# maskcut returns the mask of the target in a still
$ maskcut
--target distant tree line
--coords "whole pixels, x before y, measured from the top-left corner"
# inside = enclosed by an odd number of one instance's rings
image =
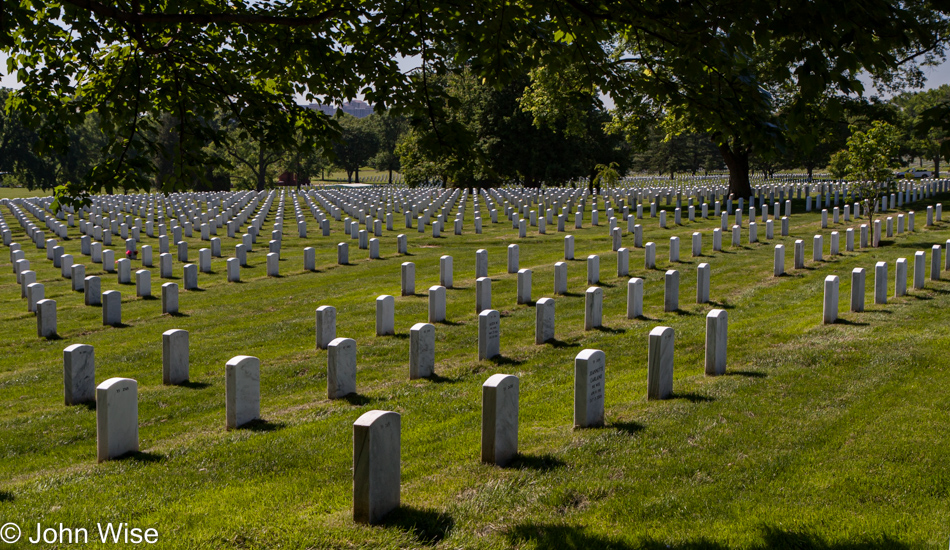
[[[336,132],[327,147],[308,141],[300,130],[289,127],[295,139],[269,139],[267,131],[256,135],[245,130],[234,118],[224,114],[206,122],[208,126],[225,132],[182,137],[182,128],[174,114],[163,114],[150,120],[138,139],[148,142],[149,162],[134,163],[154,189],[169,189],[169,183],[183,178],[176,158],[187,145],[191,157],[197,142],[203,169],[191,175],[189,189],[262,189],[276,185],[282,175],[290,174],[295,184],[320,179],[328,169],[345,170],[348,181],[360,181],[360,168],[369,167],[387,173],[389,183],[397,172],[411,185],[439,181],[452,186],[480,187],[515,182],[531,187],[581,181],[594,184],[600,166],[613,166],[620,175],[633,173],[680,174],[706,174],[728,169],[712,135],[679,128],[666,116],[645,117],[634,127],[604,107],[601,98],[593,93],[574,93],[570,103],[551,108],[528,74],[500,88],[482,84],[464,67],[425,82],[431,108],[423,112],[382,111],[360,119],[340,112],[329,121]],[[780,170],[804,170],[810,178],[816,170],[829,170],[834,177],[848,177],[848,139],[867,132],[877,123],[891,127],[897,146],[888,150],[890,167],[929,162],[938,176],[948,149],[948,130],[932,120],[934,110],[950,104],[950,84],[935,89],[898,94],[888,101],[856,99],[817,106],[810,115],[811,131],[807,136],[789,135],[781,147],[749,155],[750,170],[768,177]],[[107,137],[95,115],[88,117],[82,126],[67,129],[67,153],[38,152],[38,131],[12,114],[0,112],[0,168],[3,184],[48,190],[67,181],[81,181],[101,163]],[[9,91],[0,89],[0,101],[6,101]]]

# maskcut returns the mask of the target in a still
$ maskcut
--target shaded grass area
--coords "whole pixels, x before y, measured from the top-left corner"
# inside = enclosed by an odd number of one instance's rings
[[[180,291],[181,316],[162,316],[160,301],[134,298],[134,289],[80,255],[77,228],[62,245],[109,289],[123,292],[123,328],[102,327],[100,307],[88,307],[4,209],[6,219],[57,308],[60,341],[41,340],[11,271],[6,247],[0,257],[0,407],[0,520],[93,528],[96,522],[122,521],[159,530],[162,548],[382,547],[495,548],[942,548],[950,534],[950,463],[946,459],[950,374],[950,282],[928,280],[926,289],[894,299],[893,261],[950,239],[947,222],[926,229],[919,213],[917,233],[896,236],[890,245],[811,262],[811,237],[858,224],[820,229],[819,213],[793,214],[790,237],[748,245],[745,228],[742,247],[711,252],[713,219],[660,230],[656,219],[644,219],[644,242],[657,242],[657,269],[647,271],[624,222],[624,246],[631,248],[631,275],[645,279],[644,319],[626,320],[626,278],[618,278],[606,225],[573,230],[578,261],[568,262],[569,295],[556,298],[556,342],[534,346],[534,307],[516,304],[516,275],[506,273],[506,245],[519,243],[522,268],[533,269],[533,299],[553,297],[553,264],[563,259],[563,234],[532,231],[522,240],[508,223],[487,224],[484,235],[473,235],[471,201],[463,237],[402,228],[401,214],[394,216],[397,230],[380,236],[382,260],[371,262],[335,221],[331,238],[323,238],[307,212],[310,238],[300,239],[292,222],[285,222],[280,279],[265,277],[266,241],[278,206],[276,201],[239,284],[226,283],[224,258],[212,259],[213,274],[199,274],[200,292]],[[62,405],[62,349],[73,342],[95,345],[97,381],[120,375],[139,380],[140,452],[123,460],[95,464],[95,409]],[[380,526],[366,527],[351,522],[352,421],[373,408],[402,414],[402,507]],[[479,464],[481,383],[498,371],[520,376],[520,457],[507,469]],[[436,379],[408,381],[408,328],[427,319],[426,289],[439,281],[439,256],[454,256],[456,288],[448,289],[448,323],[436,324]],[[314,309],[322,304],[338,308],[337,335],[358,340],[358,394],[347,400],[326,400],[326,351],[314,350]],[[224,364],[239,353],[261,358],[262,420],[243,430],[224,430]],[[587,347],[606,351],[606,428],[572,430],[573,357]],[[501,312],[501,360],[476,361],[477,327],[474,305],[474,250],[488,249],[493,306]],[[657,325],[672,326],[677,334],[673,400],[646,402],[647,333]],[[729,311],[728,376],[703,376],[704,315],[715,306]],[[183,387],[161,385],[161,333],[173,327],[190,331],[191,382]],[[588,254],[600,254],[605,330],[582,330]],[[841,277],[841,324],[821,326],[822,281],[830,273]],[[374,337],[375,297],[396,295],[396,337]],[[866,313],[847,313],[852,268],[868,269]],[[680,312],[663,312],[663,272],[680,270]],[[873,264],[889,262],[889,304],[873,305]],[[697,265],[712,265],[711,304],[694,304]],[[416,263],[416,296],[400,297],[400,262]],[[788,276],[771,278],[773,244],[786,244]],[[792,270],[793,240],[806,240],[806,270]],[[691,232],[703,232],[703,258],[688,257]],[[317,248],[317,272],[302,271],[304,246]],[[336,266],[336,242],[350,242],[350,266]],[[683,262],[668,263],[669,237],[679,236]],[[395,255],[398,232],[409,236],[409,257]],[[219,231],[225,256],[240,242]],[[154,267],[151,292],[159,297],[162,280]],[[189,237],[190,256],[208,244]],[[289,195],[284,206],[289,220],[293,209]]]

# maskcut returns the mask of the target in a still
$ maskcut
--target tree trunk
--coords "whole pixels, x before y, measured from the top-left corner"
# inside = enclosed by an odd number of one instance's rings
[[[263,144],[259,144],[259,149],[257,177],[257,191],[263,191],[265,187],[265,182],[266,170],[264,150]]]
[[[933,162],[934,160],[934,168],[933,177],[935,178],[939,178],[940,176],[939,169],[940,171],[940,156],[939,154],[934,157]]]
[[[352,177],[353,171],[351,170],[347,170],[347,183],[352,183]]]
[[[388,171],[388,179],[389,185],[392,185],[393,181],[393,170],[390,168]]]
[[[813,176],[813,166],[808,164],[807,169],[807,177],[808,181],[811,181]]]
[[[359,171],[359,167],[357,167],[355,171],[355,183],[360,183]]]
[[[734,150],[727,144],[721,144],[719,149],[725,163],[729,170],[729,194],[734,199],[742,198],[749,199],[752,195],[752,191],[749,176],[749,151],[738,148]]]

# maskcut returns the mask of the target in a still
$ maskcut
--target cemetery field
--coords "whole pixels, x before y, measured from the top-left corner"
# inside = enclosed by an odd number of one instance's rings
[[[866,218],[821,228],[820,215],[794,200],[789,236],[765,239],[765,223],[757,224],[760,242],[749,244],[747,216],[736,247],[725,230],[721,252],[711,250],[717,219],[686,221],[662,230],[645,208],[643,241],[656,243],[656,269],[644,269],[644,253],[622,219],[623,245],[630,250],[630,276],[644,279],[643,318],[627,319],[627,276],[619,277],[605,218],[591,228],[589,210],[582,229],[530,228],[522,239],[503,215],[476,236],[469,195],[463,236],[404,228],[402,217],[379,237],[381,259],[373,260],[331,219],[331,236],[325,238],[305,208],[309,237],[298,238],[288,188],[279,277],[266,276],[267,237],[259,238],[237,283],[227,283],[225,262],[240,241],[219,230],[223,255],[198,277],[199,289],[180,291],[178,315],[162,315],[161,283],[183,281],[183,264],[176,255],[170,280],[150,267],[152,299],[136,298],[135,284],[123,284],[81,253],[78,226],[58,243],[108,289],[121,291],[121,326],[103,326],[101,307],[89,306],[33,244],[5,205],[0,210],[57,310],[57,337],[38,338],[36,318],[20,295],[6,246],[0,256],[0,522],[20,525],[24,538],[9,548],[55,547],[28,544],[37,527],[87,528],[91,547],[114,547],[94,540],[98,523],[157,530],[159,548],[462,548],[589,549],[946,548],[950,532],[950,273],[931,281],[931,247],[950,241],[948,218],[925,228],[926,206],[950,201],[950,193],[905,205],[885,216],[916,210],[916,230],[884,239],[881,247],[845,252],[845,230],[867,222]],[[121,376],[138,381],[139,453],[97,464],[95,405],[64,406],[63,348],[86,343],[95,348],[95,382]],[[374,526],[353,523],[353,421],[374,408],[401,414],[401,507]],[[519,377],[518,456],[505,468],[480,463],[482,383],[498,372]],[[454,286],[447,290],[447,322],[435,324],[435,376],[409,381],[409,327],[427,320],[427,289],[440,283],[439,258],[454,257]],[[315,309],[325,304],[337,309],[336,335],[357,341],[356,395],[327,400],[327,351],[315,348]],[[225,363],[238,354],[260,358],[260,420],[235,431],[225,428]],[[585,348],[605,352],[605,427],[573,429],[574,359]],[[475,312],[475,250],[487,249],[492,308],[500,312],[500,358],[478,361],[478,319]],[[668,400],[647,400],[648,333],[659,325],[675,330],[673,394]],[[172,328],[189,331],[190,380],[178,386],[162,385],[162,333]],[[728,313],[728,364],[723,376],[704,375],[706,314],[716,307]],[[587,255],[599,255],[604,326],[584,331]],[[926,251],[926,286],[895,298],[895,261],[907,257],[912,282],[915,251]],[[535,346],[535,300],[555,298],[555,340]],[[508,244],[519,244],[519,267],[532,269],[531,304],[517,304],[517,275],[506,271]],[[840,277],[839,321],[822,325],[823,287],[827,275]],[[395,296],[395,335],[375,337],[376,297]],[[566,234],[575,236],[575,260],[568,261],[568,293],[553,295],[554,264],[563,260]],[[865,312],[849,312],[852,269],[867,270]],[[664,312],[664,272],[680,271],[679,311]],[[697,271],[702,262],[711,267],[710,303],[695,304]],[[887,304],[874,304],[875,262],[888,265]],[[415,263],[415,295],[400,296],[400,263]],[[786,247],[785,276],[773,277],[774,247]],[[795,239],[805,240],[805,267],[793,268]],[[187,241],[192,262],[206,244],[197,232]],[[812,237],[824,235],[823,261],[812,261]],[[304,247],[316,248],[316,271],[304,271]],[[831,231],[840,232],[842,255],[827,252]],[[338,242],[348,242],[350,265],[337,265]],[[680,262],[668,261],[671,236],[680,237]],[[702,233],[702,256],[690,256],[692,232]],[[408,237],[408,255],[396,254],[398,233]],[[279,202],[277,198],[264,225],[269,236]],[[143,233],[141,245],[159,243]]]
[[[34,197],[43,196],[52,196],[52,191],[32,190],[21,187],[0,187],[0,199],[8,198],[9,199]]]

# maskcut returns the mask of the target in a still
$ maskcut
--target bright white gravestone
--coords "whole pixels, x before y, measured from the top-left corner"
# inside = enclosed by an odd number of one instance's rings
[[[510,274],[517,273],[519,269],[519,248],[517,244],[509,244],[507,251],[507,272]]]
[[[332,306],[319,306],[315,312],[315,335],[317,349],[326,349],[330,342],[336,338],[336,309]]]
[[[358,523],[375,524],[380,522],[386,514],[398,507],[400,503],[400,458],[401,416],[395,412],[375,410],[363,414],[353,423],[353,520]]]
[[[488,276],[488,255],[487,250],[480,249],[476,251],[476,259],[475,266],[476,264],[475,275],[476,279]]]
[[[536,303],[536,319],[535,344],[540,345],[554,339],[555,325],[555,301],[550,298],[541,298]]]
[[[491,279],[487,277],[479,277],[476,281],[476,313],[479,314],[482,312],[491,308]]]
[[[724,374],[726,369],[727,355],[727,322],[727,311],[720,309],[713,309],[706,315],[705,356],[705,374],[711,376]]]
[[[64,397],[66,406],[89,402],[94,402],[96,397],[95,385],[94,350],[93,346],[84,344],[73,344],[64,349]]]
[[[97,461],[102,462],[139,450],[138,430],[137,381],[125,378],[110,378],[96,388]]]
[[[627,319],[633,319],[638,318],[643,316],[643,294],[644,288],[643,283],[643,279],[639,278],[632,278],[628,281],[627,288]]]
[[[700,263],[697,268],[697,280],[696,303],[703,304],[708,303],[710,299],[711,269],[708,263]]]
[[[26,296],[28,307],[28,312],[35,313],[36,311],[36,304],[41,300],[45,299],[45,286],[41,283],[32,283],[27,286],[27,296]]]
[[[532,282],[532,271],[529,269],[519,269],[517,277],[517,304],[531,304]]]
[[[39,337],[44,338],[54,338],[57,334],[57,320],[56,301],[51,299],[41,299],[36,304],[36,309],[37,331]]]
[[[907,283],[908,264],[906,258],[898,258],[896,262],[895,277],[895,297],[901,297],[906,295]]]
[[[932,245],[931,268],[931,281],[939,281],[941,277],[941,261],[942,249],[940,245]]]
[[[865,305],[866,279],[866,271],[862,268],[854,268],[852,272],[851,283],[851,297],[850,312],[863,312]]]
[[[780,244],[775,246],[774,252],[773,269],[773,277],[781,277],[785,272],[785,246]]]
[[[833,324],[837,321],[838,311],[839,283],[839,277],[832,275],[825,277],[824,284],[823,324]]]
[[[493,374],[482,386],[482,398],[481,459],[484,463],[506,466],[517,454],[518,448],[518,414],[519,380],[516,376],[504,374]]]
[[[103,325],[110,326],[116,326],[121,324],[121,296],[118,291],[110,290],[102,293],[102,319]]]
[[[599,256],[595,255],[589,255],[587,259],[587,283],[590,285],[594,285],[599,284],[600,260]]]
[[[99,276],[87,276],[84,280],[84,303],[88,306],[101,305],[101,282]]]
[[[669,398],[672,394],[674,357],[674,330],[670,327],[657,326],[649,333],[648,348],[648,400]]]
[[[446,255],[440,256],[440,285],[448,289],[453,287],[453,260],[452,256]]]
[[[478,360],[491,359],[500,354],[500,313],[496,310],[487,309],[480,312],[478,319]]]
[[[668,270],[665,274],[665,285],[664,308],[664,312],[674,312],[678,310],[679,272],[676,270]]]
[[[925,251],[916,251],[915,256],[913,287],[916,290],[923,289],[925,285]]]
[[[585,349],[576,356],[574,366],[574,428],[600,427],[604,425],[605,379],[605,355],[603,351],[592,349]]]
[[[163,362],[162,378],[165,385],[177,385],[189,381],[189,332],[181,329],[173,329],[164,332],[162,336]]]
[[[564,295],[567,291],[567,262],[556,262],[554,266],[554,295]]]
[[[590,330],[602,327],[603,297],[603,290],[598,287],[589,287],[585,293],[585,330]]]
[[[71,277],[72,289],[75,291],[80,292],[84,291],[85,265],[83,264],[73,264],[70,269],[71,273]]]
[[[415,294],[415,264],[412,262],[403,262],[401,265],[401,296],[411,296]]]
[[[877,262],[875,265],[875,304],[887,304],[887,262]]]
[[[434,372],[435,356],[435,328],[432,324],[426,323],[417,323],[410,328],[410,379],[426,378],[430,377]]]
[[[239,355],[234,357],[226,363],[226,429],[235,429],[252,421],[260,418],[260,361],[257,357]]]
[[[617,250],[617,277],[624,277],[629,276],[629,249],[622,247]]]
[[[356,367],[357,345],[355,340],[348,338],[336,338],[328,344],[327,376],[328,386],[328,399],[339,399],[356,392]]]
[[[136,291],[136,295],[139,297],[151,297],[150,271],[144,269],[135,271]]]
[[[376,336],[383,336],[395,334],[394,327],[395,299],[390,295],[382,295],[376,298]]]
[[[179,311],[179,288],[177,283],[164,283],[162,286],[162,314],[177,314]]]
[[[431,286],[428,292],[428,322],[433,323],[444,322],[446,319],[446,288],[442,286]]]

